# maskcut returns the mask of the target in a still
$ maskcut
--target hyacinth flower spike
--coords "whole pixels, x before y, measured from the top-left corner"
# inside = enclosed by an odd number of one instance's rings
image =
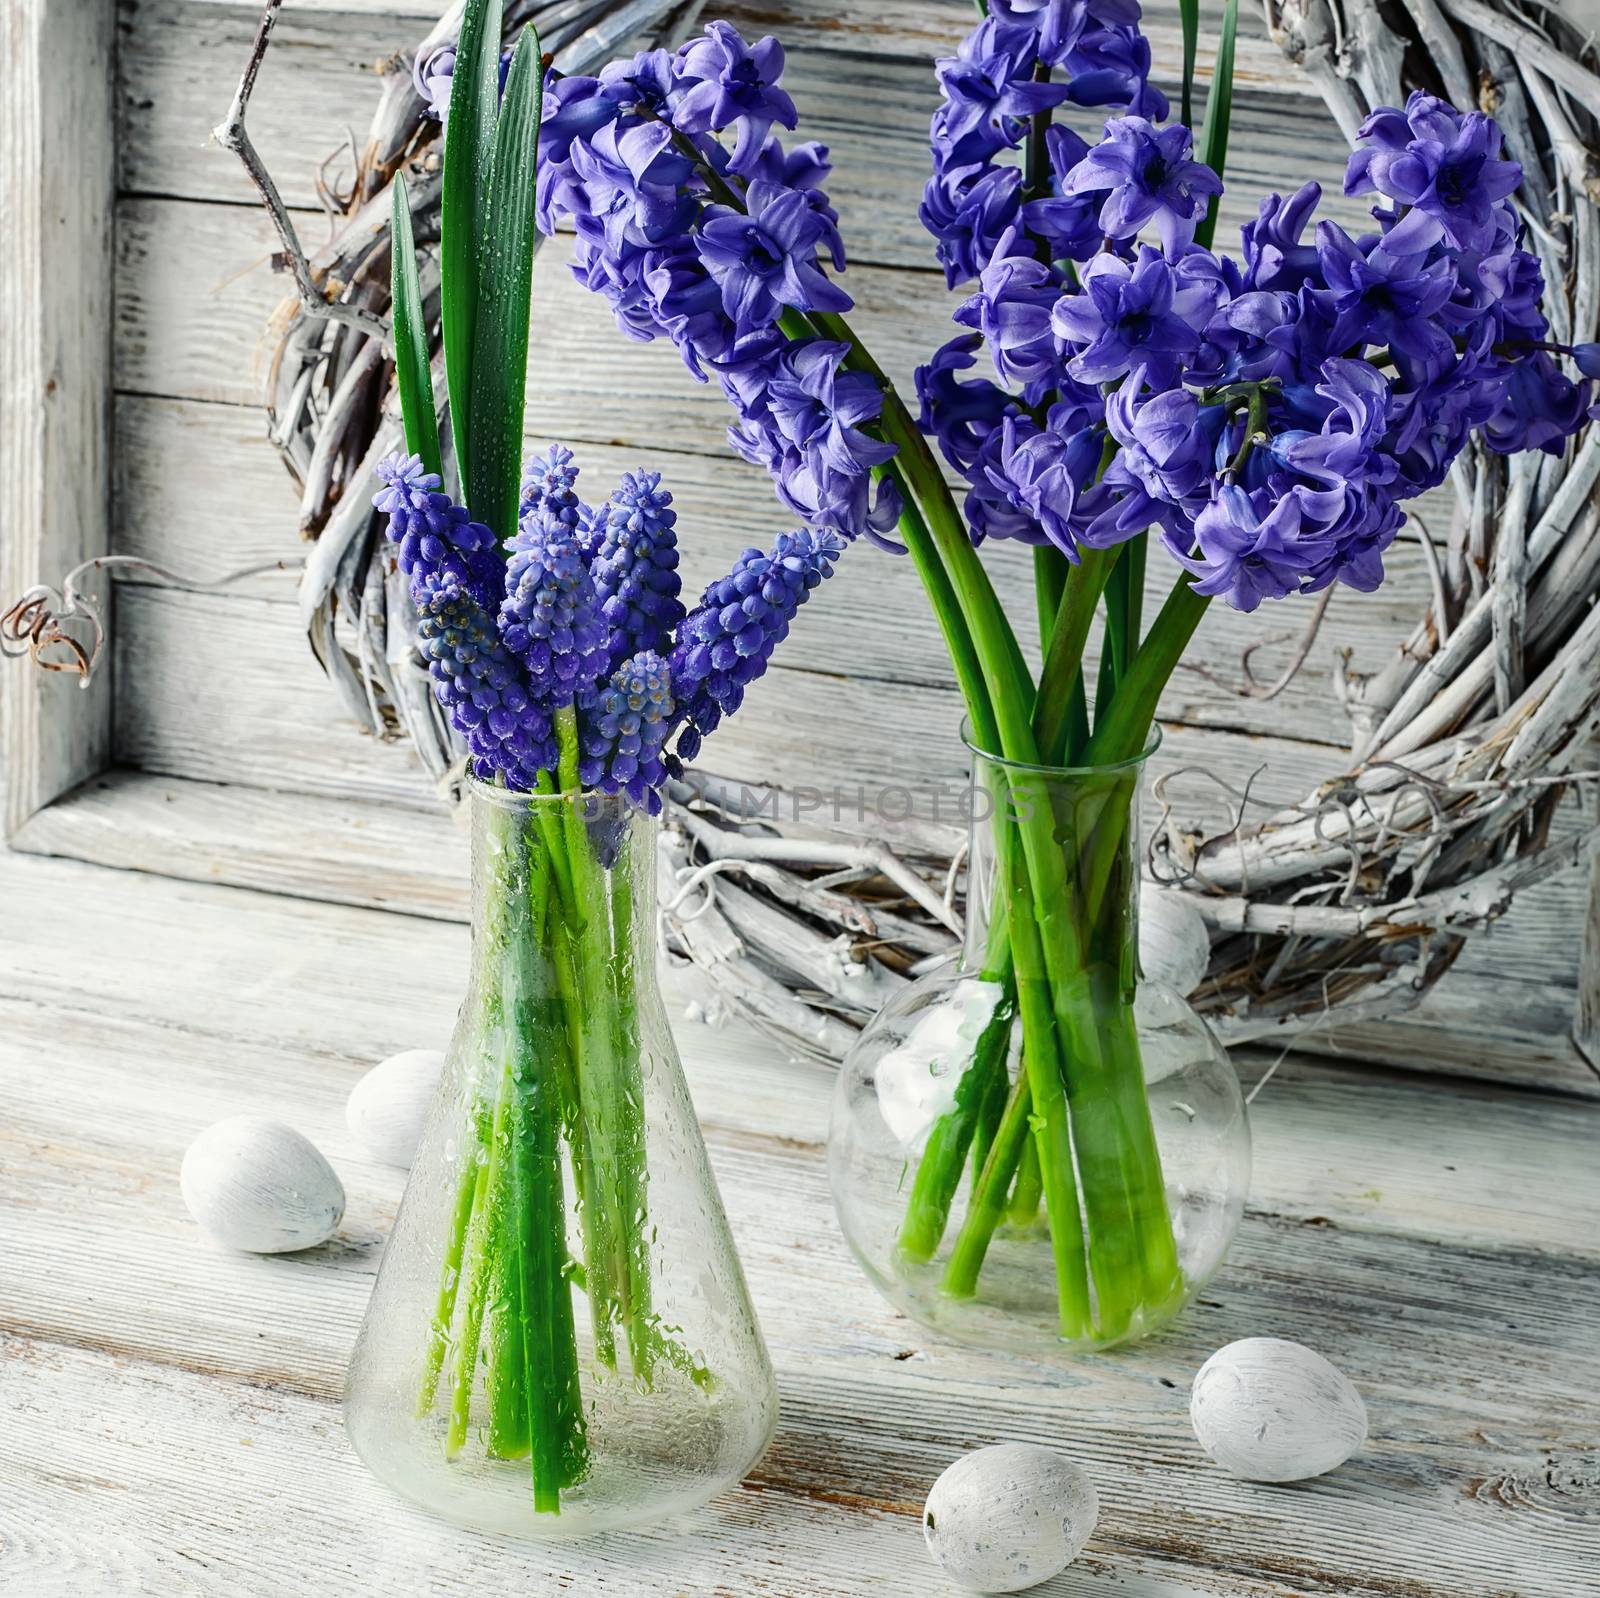
[[[1064,766],[1115,772],[1145,751],[1160,694],[1214,598],[1243,610],[1338,584],[1375,587],[1408,500],[1437,486],[1475,433],[1494,450],[1561,449],[1592,404],[1588,352],[1549,346],[1539,273],[1507,198],[1519,180],[1490,118],[1423,96],[1369,117],[1345,189],[1375,196],[1374,232],[1355,237],[1316,219],[1317,185],[1263,200],[1237,259],[1211,248],[1226,148],[1238,3],[1227,0],[1203,130],[1168,122],[1134,0],[991,0],[987,15],[937,71],[942,98],[929,129],[933,169],[921,205],[965,329],[918,370],[915,419],[851,324],[841,241],[817,157],[794,169],[775,129],[795,125],[772,41],[746,46],[721,25],[670,59],[621,63],[591,82],[561,84],[560,142],[540,177],[540,226],[573,225],[577,279],[609,300],[624,334],[671,339],[695,378],[718,384],[734,411],[728,439],[810,529],[903,546],[922,578],[966,703],[974,747],[1014,772]],[[915,1172],[900,1247],[914,1265],[940,1254],[951,1298],[975,1295],[998,1218],[1044,1203],[1059,1290],[1059,1336],[1108,1343],[1158,1324],[1184,1297],[1131,1015],[1131,928],[1121,908],[1132,872],[1128,778],[1106,778],[1069,826],[1045,807],[1020,808],[996,833],[1005,914],[992,915],[977,974],[1020,1010],[1024,1066],[1008,1092],[960,1099]],[[738,696],[743,662],[760,656],[768,617],[737,582],[685,622],[671,668],[682,750]],[[1034,677],[978,547],[996,537],[1033,546],[1043,669]],[[1167,602],[1147,627],[1141,612],[1150,531],[1177,567]],[[672,130],[671,167],[604,163],[605,149]],[[1053,120],[1062,103],[1105,108],[1104,134],[1091,144]],[[950,1207],[969,1149],[988,1153],[959,1224]],[[987,1080],[997,1071],[991,1030],[970,1067]],[[1106,640],[1091,674],[1084,653],[1099,612]],[[1094,991],[1086,973],[1099,965],[1130,974]],[[966,483],[958,506],[933,451]]]

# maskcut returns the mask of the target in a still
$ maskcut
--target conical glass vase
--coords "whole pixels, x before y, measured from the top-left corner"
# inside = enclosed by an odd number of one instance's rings
[[[360,1457],[379,1478],[422,1507],[467,1526],[545,1539],[648,1523],[695,1507],[741,1479],[765,1450],[776,1421],[776,1388],[655,980],[655,823],[611,799],[525,796],[474,783],[472,799],[474,911],[472,979],[348,1372],[345,1423]]]
[[[877,1288],[915,1319],[958,1340],[1035,1357],[1111,1346],[1147,1335],[1171,1320],[1218,1268],[1241,1220],[1250,1167],[1250,1141],[1238,1081],[1223,1049],[1183,997],[1165,983],[1140,980],[1138,964],[1138,794],[1146,755],[1116,766],[1069,770],[1024,766],[973,750],[966,946],[959,958],[908,985],[866,1028],[840,1071],[828,1144],[830,1177],[841,1228]]]

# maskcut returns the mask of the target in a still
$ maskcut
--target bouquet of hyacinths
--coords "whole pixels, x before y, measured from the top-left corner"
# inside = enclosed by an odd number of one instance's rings
[[[474,785],[474,979],[455,1034],[441,1111],[424,1140],[351,1372],[351,1427],[365,1458],[415,1496],[474,1524],[526,1530],[521,1499],[485,1505],[435,1470],[481,1445],[479,1460],[520,1462],[534,1511],[564,1512],[575,1488],[580,1531],[681,1509],[742,1473],[763,1447],[773,1419],[771,1378],[705,1162],[653,981],[653,833],[632,819],[659,813],[664,780],[740,702],[843,545],[834,531],[802,529],[745,554],[688,609],[681,600],[675,510],[657,472],[630,472],[598,507],[580,500],[572,451],[556,444],[519,470],[529,323],[535,169],[543,72],[531,27],[501,66],[499,0],[469,0],[450,70],[440,255],[444,359],[459,496],[448,492],[404,182],[394,183],[394,344],[408,452],[384,461],[375,502],[416,607],[418,643],[439,704],[465,744]],[[415,1280],[426,1275],[426,1327],[411,1328]],[[406,1416],[393,1414],[394,1368],[409,1391]],[[681,1265],[678,1281],[660,1281],[662,1259]]]
[[[1263,199],[1234,256],[1211,247],[1227,146],[1237,2],[1227,0],[1198,150],[1190,131],[1198,5],[1183,5],[1186,64],[1179,121],[1153,83],[1136,0],[992,0],[955,54],[936,65],[943,100],[931,123],[932,172],[920,212],[952,288],[964,285],[955,335],[918,370],[915,408],[895,390],[850,321],[839,220],[826,195],[827,151],[812,142],[786,148],[772,130],[797,126],[776,40],[748,43],[722,21],[688,44],[547,84],[537,220],[576,231],[575,274],[609,302],[629,338],[672,340],[694,377],[718,384],[733,409],[732,448],[771,473],[779,498],[810,526],[909,553],[948,645],[983,783],[995,802],[988,928],[971,959],[987,997],[974,1024],[951,1027],[931,1072],[956,1086],[907,1156],[896,1248],[903,1263],[942,1260],[942,1292],[972,1297],[997,1227],[1045,1225],[1052,1245],[1057,1335],[1069,1341],[1113,1341],[1159,1323],[1186,1291],[1148,1108],[1134,1009],[1132,790],[1159,696],[1212,601],[1244,610],[1338,584],[1373,590],[1409,499],[1441,483],[1474,432],[1497,451],[1561,450],[1585,417],[1600,350],[1553,346],[1540,305],[1543,283],[1509,198],[1520,180],[1491,118],[1423,95],[1369,117],[1347,171],[1346,193],[1372,196],[1372,227],[1358,236],[1315,216],[1318,186]],[[982,558],[992,539],[1031,546],[1038,617],[1006,615]],[[1175,577],[1158,616],[1140,614],[1151,535]],[[1087,106],[1109,114],[1092,146],[1057,116]],[[1018,633],[1037,624],[1043,669],[1030,672]],[[967,487],[953,496],[934,447]],[[1047,777],[1088,773],[1070,795]],[[1006,1061],[1012,1032],[1020,1030],[1020,1068]],[[1098,616],[1099,663],[1085,653]]]

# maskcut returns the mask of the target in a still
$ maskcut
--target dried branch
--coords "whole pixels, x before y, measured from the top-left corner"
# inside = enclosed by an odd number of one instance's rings
[[[305,253],[275,183],[249,136],[244,118],[283,0],[268,0],[248,60],[226,117],[212,132],[219,143],[239,158],[270,216],[281,241],[306,317],[345,324],[380,341],[388,337],[385,320],[362,308],[329,301],[318,287]]]

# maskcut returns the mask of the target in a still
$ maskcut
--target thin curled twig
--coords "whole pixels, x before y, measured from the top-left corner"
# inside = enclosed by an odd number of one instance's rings
[[[0,615],[0,654],[13,659],[27,656],[40,670],[76,673],[80,687],[88,689],[102,657],[107,635],[100,601],[79,586],[85,577],[110,570],[138,570],[168,585],[199,593],[219,592],[247,579],[274,571],[297,572],[304,561],[290,558],[255,563],[213,579],[197,578],[143,558],[129,555],[102,555],[83,562],[67,572],[57,590],[42,584],[29,588]]]

